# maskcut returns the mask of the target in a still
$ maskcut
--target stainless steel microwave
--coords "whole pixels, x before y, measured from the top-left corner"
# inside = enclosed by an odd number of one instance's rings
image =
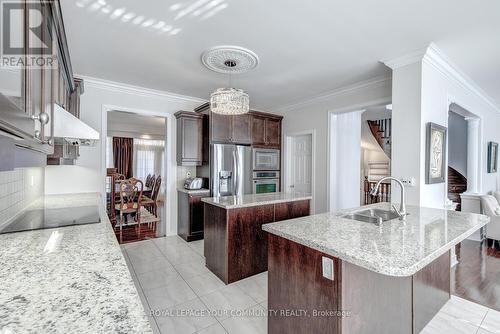
[[[253,170],[257,171],[260,170],[280,170],[280,150],[276,149],[272,149],[254,148],[253,151]]]

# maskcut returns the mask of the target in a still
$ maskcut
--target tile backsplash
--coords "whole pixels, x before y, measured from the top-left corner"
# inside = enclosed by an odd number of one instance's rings
[[[12,171],[0,172],[0,225],[12,218],[40,197],[44,195],[44,169],[41,167],[37,168],[28,168],[16,169]]]

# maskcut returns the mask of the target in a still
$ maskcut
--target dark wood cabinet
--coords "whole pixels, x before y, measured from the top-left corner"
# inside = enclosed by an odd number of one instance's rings
[[[268,233],[262,230],[262,225],[282,220],[301,217],[309,215],[310,205],[310,200],[290,202],[239,208],[227,209],[210,204],[204,202],[204,249],[206,260],[206,267],[227,284],[232,283],[267,270],[268,266],[267,250],[268,244]]]
[[[271,118],[267,118],[266,121],[266,137],[267,141],[266,145],[272,147],[277,147],[281,146],[281,119]]]
[[[214,113],[210,113],[210,142],[230,143],[232,135],[232,121],[231,116],[220,115]]]
[[[230,116],[213,113],[209,110],[209,104],[207,103],[195,109],[196,113],[204,114],[209,117],[209,141],[212,143],[221,143],[251,145],[258,147],[277,148],[281,148],[281,136],[282,116],[263,112],[251,111],[247,114]]]
[[[269,267],[268,278],[269,285],[268,292],[268,308],[274,310],[305,310],[311,315],[314,311],[321,312],[330,312],[340,310],[341,278],[339,259],[274,235],[269,235],[269,251],[268,262]],[[288,317],[278,312],[268,317],[268,333],[341,333],[341,317],[333,316],[304,316]],[[333,259],[334,269],[334,280],[325,279],[322,274],[322,257]]]
[[[298,201],[282,203],[275,204],[275,221],[281,221],[296,218],[302,217],[310,215],[310,200],[305,200],[301,201]]]
[[[217,143],[240,144],[251,144],[252,140],[252,120],[250,115],[236,115],[232,116],[215,114],[216,113],[210,113],[210,141]]]
[[[282,117],[277,115],[268,114],[259,112],[251,112],[252,120],[252,144],[255,146],[260,147],[279,148],[281,145],[281,127]]]
[[[266,119],[265,117],[257,116],[253,116],[252,119],[252,144],[254,145],[261,146],[265,146],[266,144],[266,133],[265,129],[266,125]]]
[[[196,240],[203,239],[204,233],[204,207],[201,199],[210,195],[210,191],[190,193],[189,192],[178,190],[178,235],[188,242]]]
[[[206,159],[206,153],[204,157],[204,137],[203,135],[204,129],[204,115],[197,113],[184,111],[180,111],[175,114],[177,121],[177,164],[180,166],[201,166]]]
[[[231,142],[239,144],[251,144],[252,140],[252,120],[250,115],[237,115],[232,117],[232,135]]]

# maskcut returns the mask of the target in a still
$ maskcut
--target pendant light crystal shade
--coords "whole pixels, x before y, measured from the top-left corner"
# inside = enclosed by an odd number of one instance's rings
[[[249,95],[240,89],[230,88],[220,88],[211,94],[210,103],[211,111],[218,114],[227,115],[237,115],[244,114],[249,112]]]

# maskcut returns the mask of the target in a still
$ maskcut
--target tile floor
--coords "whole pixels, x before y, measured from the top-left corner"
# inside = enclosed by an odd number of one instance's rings
[[[194,333],[205,334],[244,333],[258,334],[267,332],[267,273],[263,273],[226,286],[204,266],[203,241],[187,242],[176,236],[143,241],[122,245],[122,249],[145,309],[150,319],[151,325],[155,333],[164,333],[189,334]],[[428,334],[500,334],[500,312],[488,308],[457,297],[453,296],[421,333]],[[218,310],[209,314],[207,310]]]

